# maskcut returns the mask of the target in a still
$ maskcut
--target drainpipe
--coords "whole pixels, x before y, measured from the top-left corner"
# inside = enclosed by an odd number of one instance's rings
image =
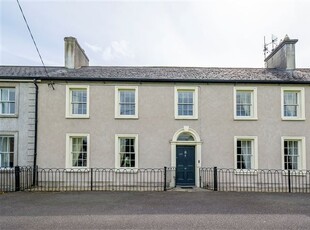
[[[34,78],[35,92],[35,126],[34,143],[34,152],[33,169],[33,181],[32,185],[34,186],[36,183],[37,165],[36,167],[37,161],[37,133],[38,115],[38,98],[39,88],[37,84],[37,80],[35,79]]]

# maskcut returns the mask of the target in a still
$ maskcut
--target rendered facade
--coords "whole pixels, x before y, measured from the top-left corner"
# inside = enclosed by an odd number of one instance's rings
[[[310,168],[310,120],[310,109],[308,105],[310,100],[310,69],[295,69],[295,53],[294,46],[297,40],[286,38],[266,59],[266,68],[259,69],[243,68],[150,67],[96,67],[88,66],[88,58],[74,38],[65,38],[65,67],[47,67],[48,77],[42,67],[0,67],[1,89],[12,88],[19,92],[15,99],[18,118],[0,118],[2,141],[6,135],[19,135],[14,140],[19,149],[14,149],[14,164],[32,164],[30,150],[34,148],[33,136],[30,129],[33,110],[30,102],[33,97],[35,78],[39,91],[38,98],[37,165],[42,168],[125,168],[123,169],[174,167],[184,175],[176,184],[199,185],[198,171],[199,167],[210,167],[233,168],[242,170],[261,169],[305,170]],[[0,98],[3,108],[7,102]],[[2,157],[6,145],[2,143]],[[27,79],[31,83],[21,83]]]
[[[31,80],[20,81],[16,81],[13,79],[1,79],[0,82],[0,151],[0,167],[12,167],[16,165],[32,165],[34,157],[35,110],[35,87]]]

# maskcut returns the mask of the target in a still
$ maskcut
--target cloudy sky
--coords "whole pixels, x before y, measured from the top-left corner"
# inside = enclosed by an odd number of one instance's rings
[[[64,37],[73,36],[77,38],[90,60],[90,65],[145,66],[192,66],[215,67],[264,67],[263,43],[264,35],[269,43],[272,34],[276,35],[280,41],[287,34],[292,38],[300,39],[296,46],[296,63],[299,68],[310,67],[310,0],[236,0],[184,1],[114,1],[34,0],[20,0],[24,12],[46,65],[57,66],[64,66]],[[0,65],[42,65],[15,0],[0,0],[1,17],[0,60]]]

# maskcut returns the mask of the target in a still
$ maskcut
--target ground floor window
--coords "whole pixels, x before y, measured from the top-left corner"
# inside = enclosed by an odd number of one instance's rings
[[[14,163],[14,136],[0,136],[0,167],[13,167]]]
[[[257,137],[235,137],[235,168],[238,169],[253,169],[257,168],[256,165],[257,162],[255,158],[256,158],[257,146]]]
[[[301,157],[303,149],[302,147],[303,143],[302,139],[297,140],[289,139],[284,139],[283,142],[283,154],[284,170],[296,170],[301,168]]]
[[[89,135],[87,134],[68,134],[67,137],[68,152],[68,156],[67,167],[78,168],[84,168],[89,166]]]
[[[134,134],[130,134],[132,135],[116,135],[116,167],[119,168],[137,168],[138,166],[138,140],[138,136]]]

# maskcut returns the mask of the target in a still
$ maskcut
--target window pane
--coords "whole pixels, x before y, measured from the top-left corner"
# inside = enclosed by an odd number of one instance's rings
[[[8,101],[9,97],[9,90],[5,88],[3,89],[1,89],[1,101]]]
[[[294,92],[288,91],[290,92],[284,92],[284,116],[289,117],[294,117],[298,116],[298,107],[299,109],[298,94],[299,94],[298,92]]]
[[[120,167],[135,167],[135,139],[133,138],[119,138],[120,148]]]
[[[13,167],[14,161],[14,137],[12,136],[0,136],[0,167]]]
[[[15,102],[15,89],[10,89],[9,92],[9,101],[14,102]]]
[[[72,166],[75,167],[87,167],[87,137],[73,137],[71,138],[72,144]]]
[[[238,140],[237,143],[237,169],[251,169],[252,167],[252,140]]]
[[[194,103],[194,92],[192,91],[178,91],[178,115],[181,116],[191,116],[193,115]]]
[[[0,113],[3,114],[14,114],[15,112],[15,89],[13,88],[4,88],[0,89]]]
[[[119,101],[120,111],[120,115],[135,115],[135,90],[120,90],[119,93],[120,99],[119,97],[120,103]]]
[[[81,89],[73,89],[75,90],[71,90],[71,102],[72,108],[71,106],[72,112],[72,114],[79,114],[84,115],[82,114],[87,114],[87,90]]]
[[[236,96],[236,115],[239,116],[243,116],[247,117],[252,116],[252,107],[253,109],[252,100],[252,96],[253,92],[251,91],[237,91]]]
[[[285,142],[284,140],[284,168],[285,170],[294,169],[298,169],[299,150],[299,142],[301,141],[290,141],[286,140]]]

